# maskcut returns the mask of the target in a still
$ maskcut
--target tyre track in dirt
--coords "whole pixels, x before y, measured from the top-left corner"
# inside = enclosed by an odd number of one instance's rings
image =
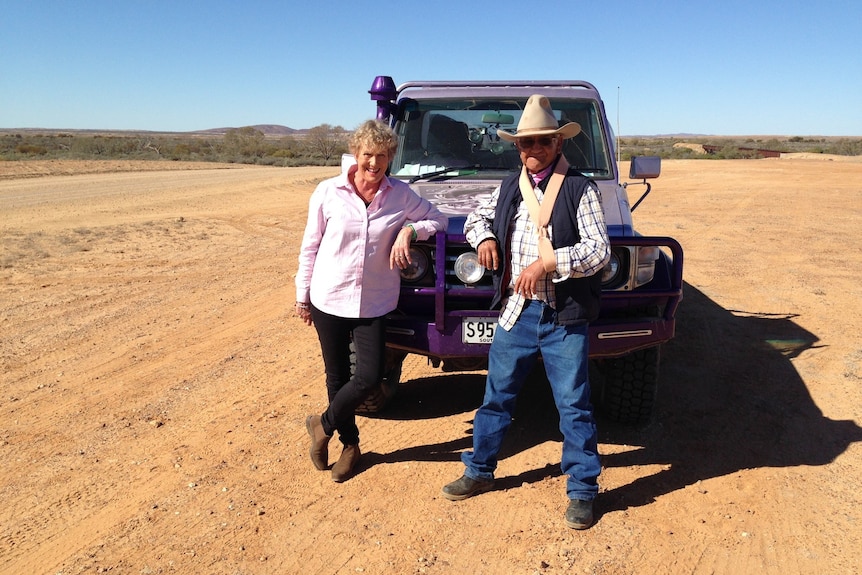
[[[337,171],[251,168],[188,179],[168,173],[143,174],[134,194],[103,186],[105,196],[16,208],[3,203],[0,242],[0,491],[0,573],[156,572],[259,573],[521,573],[525,574],[682,572],[853,573],[861,546],[857,485],[862,482],[859,371],[862,353],[853,335],[860,288],[852,271],[862,266],[862,256],[845,248],[859,241],[861,167],[795,161],[673,162],[635,215],[642,232],[676,236],[686,249],[686,291],[676,337],[664,350],[657,422],[638,431],[598,422],[603,463],[598,523],[587,532],[572,532],[562,526],[565,479],[559,473],[559,434],[550,396],[538,376],[525,389],[501,458],[496,490],[455,504],[439,497],[440,486],[461,474],[460,452],[469,448],[472,416],[481,398],[484,373],[444,374],[412,355],[405,361],[402,386],[390,411],[360,419],[364,455],[357,476],[338,486],[308,463],[304,417],[324,409],[325,392],[315,331],[291,316],[293,273],[309,195],[316,181]],[[85,177],[68,184],[86,189]]]
[[[256,226],[254,213],[237,219],[189,220],[105,226],[89,215],[83,219],[98,238],[83,249],[55,236],[41,236],[39,250],[47,260],[60,257],[71,270],[43,285],[4,313],[4,324],[29,325],[16,351],[4,353],[4,364],[25,369],[4,383],[4,391],[16,395],[11,414],[19,425],[4,430],[7,457],[23,466],[23,482],[3,485],[7,495],[30,487],[52,495],[38,504],[10,505],[15,522],[5,522],[4,547],[16,550],[2,562],[9,572],[35,572],[33,558],[41,566],[60,564],[72,549],[96,546],[95,542],[127,524],[144,521],[138,516],[151,500],[167,499],[176,485],[178,471],[158,454],[175,452],[177,443],[206,444],[206,431],[195,431],[181,438],[172,432],[172,414],[202,412],[186,403],[203,404],[216,425],[228,408],[205,390],[208,382],[199,378],[204,372],[217,382],[224,367],[259,344],[252,330],[283,315],[283,284],[272,281],[282,274],[273,274],[258,241],[262,231],[273,230],[265,239],[278,239],[277,225]],[[115,177],[95,190],[79,181],[81,193],[62,194],[64,202],[86,201],[104,196],[128,198],[128,178]],[[214,254],[209,246],[224,234],[245,236],[246,246],[232,254]],[[207,260],[223,262],[220,277],[185,273]],[[94,473],[124,478],[109,486],[94,478],[81,482],[70,479],[86,467]],[[176,174],[169,174],[162,187],[143,183],[135,188],[153,198],[176,184]],[[152,228],[163,228],[157,239],[162,253],[157,259],[130,247],[153,242]],[[109,344],[82,355],[80,349],[103,332],[121,335]],[[239,298],[234,286],[245,277],[254,277],[256,270],[266,281],[256,280],[256,290]],[[124,453],[150,435],[164,440],[137,453]],[[41,349],[41,367],[34,368],[25,359],[32,349]],[[72,435],[61,430],[76,428],[81,420],[91,422],[89,431]],[[33,280],[20,274],[17,288],[28,291]],[[110,262],[93,275],[93,263],[101,263],[110,250]],[[38,193],[33,205],[59,197]],[[231,353],[212,365],[226,349]],[[201,306],[196,300],[220,303]],[[112,398],[124,396],[122,407]],[[152,490],[144,499],[133,496]],[[26,253],[14,263],[26,263]],[[224,297],[211,296],[220,289]]]
[[[171,451],[171,434],[162,432],[168,441],[154,446],[145,453],[124,455],[117,445],[135,444],[138,435],[152,432],[152,425],[163,425],[169,422],[178,402],[193,401],[187,392],[185,399],[176,391],[196,379],[196,374],[212,371],[213,358],[227,348],[235,358],[252,346],[254,328],[282,312],[265,303],[272,300],[272,293],[264,292],[247,301],[233,302],[222,311],[217,322],[194,322],[171,333],[170,344],[146,334],[127,343],[112,346],[110,354],[98,353],[86,358],[69,359],[59,383],[41,401],[33,397],[26,409],[18,407],[13,416],[27,427],[27,435],[12,433],[6,440],[13,460],[17,459],[15,445],[27,445],[27,451],[40,444],[48,444],[43,452],[47,460],[61,458],[52,468],[78,468],[92,462],[113,461],[125,462],[129,456],[160,468],[112,487],[94,482],[68,485],[72,491],[61,496],[63,482],[50,473],[45,477],[44,489],[60,499],[46,501],[46,507],[28,506],[31,517],[43,517],[41,522],[31,525],[22,509],[14,509],[19,523],[30,527],[13,535],[17,550],[28,550],[27,540],[35,533],[39,534],[40,561],[50,564],[52,553],[67,553],[72,546],[109,532],[116,527],[112,522],[125,521],[144,501],[130,499],[128,494],[140,493],[145,486],[161,491],[175,482],[175,472],[168,466],[158,464],[158,453]],[[57,428],[74,428],[79,419],[90,421],[93,434],[79,435],[62,440]],[[38,484],[40,461],[36,458],[30,462],[35,467],[26,474],[28,482]],[[104,429],[129,426],[138,431],[131,436],[120,431],[117,438]],[[126,502],[121,508],[103,512],[110,501]],[[110,398],[124,396],[123,407],[118,411]],[[202,415],[219,406],[209,397],[201,403],[210,407]],[[65,387],[64,378],[82,381],[81,386]],[[192,443],[204,443],[205,437],[190,435]],[[113,331],[118,327],[102,320],[102,325]],[[31,572],[25,562],[19,572]],[[26,422],[27,413],[40,415]],[[23,486],[7,485],[11,490]],[[53,533],[49,525],[59,527]],[[60,448],[56,455],[49,452]]]

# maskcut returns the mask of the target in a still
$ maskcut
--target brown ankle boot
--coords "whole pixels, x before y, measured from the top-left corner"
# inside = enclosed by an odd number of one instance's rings
[[[342,482],[350,477],[354,468],[360,457],[361,453],[358,445],[345,445],[339,460],[332,466],[332,480],[336,482]]]
[[[328,446],[331,436],[325,434],[321,421],[321,417],[317,415],[309,415],[306,420],[306,428],[311,439],[310,456],[313,463],[318,470],[325,470],[328,466]]]

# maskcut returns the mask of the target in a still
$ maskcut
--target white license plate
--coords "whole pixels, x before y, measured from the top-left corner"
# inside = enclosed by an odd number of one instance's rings
[[[462,321],[462,342],[470,344],[490,344],[493,339],[494,333],[498,325],[496,318],[466,317]]]

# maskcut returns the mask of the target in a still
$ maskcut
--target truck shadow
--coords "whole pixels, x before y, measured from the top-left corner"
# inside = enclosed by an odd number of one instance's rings
[[[648,504],[660,496],[710,478],[724,476],[744,469],[768,467],[817,466],[829,464],[852,444],[862,440],[862,428],[853,421],[826,418],[814,402],[792,360],[804,351],[819,348],[819,338],[794,322],[794,314],[768,314],[753,310],[726,310],[691,285],[685,285],[685,299],[679,310],[676,338],[663,347],[658,402],[653,423],[639,430],[598,418],[600,449],[602,444],[627,445],[631,450],[601,456],[604,468],[660,465],[662,470],[601,493],[596,509],[600,514]],[[439,417],[474,410],[481,402],[484,374],[458,374],[413,381],[406,384],[387,418],[404,419]],[[500,455],[500,460],[550,440],[560,441],[557,414],[541,367],[526,384],[520,396],[515,417]],[[472,446],[469,430],[462,439],[410,448],[372,457],[382,462],[411,460],[457,461],[461,451]],[[497,489],[511,488],[561,474],[558,465],[550,465],[514,476],[498,478]]]
[[[820,348],[819,338],[796,323],[794,314],[768,314],[753,310],[725,310],[691,285],[685,285],[685,299],[679,311],[676,338],[663,347],[658,408],[652,425],[637,431],[599,421],[600,442],[641,447],[634,450],[603,457],[603,466],[616,467],[660,464],[663,470],[602,494],[602,511],[610,511],[648,504],[659,496],[709,478],[724,476],[745,469],[770,467],[813,466],[827,465],[854,443],[862,440],[862,429],[852,420],[833,420],[823,415],[791,361],[805,351]]]

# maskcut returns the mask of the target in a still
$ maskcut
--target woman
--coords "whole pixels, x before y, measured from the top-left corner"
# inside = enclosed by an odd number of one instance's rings
[[[411,264],[410,241],[428,238],[446,227],[447,219],[436,207],[413,192],[405,182],[387,177],[386,170],[397,145],[397,136],[387,125],[370,119],[353,133],[348,147],[357,162],[340,175],[319,184],[310,198],[308,218],[300,251],[296,285],[296,313],[305,323],[316,327],[324,363],[329,404],[323,415],[308,415],[306,426],[311,439],[310,455],[316,469],[328,469],[328,442],[336,431],[344,447],[340,458],[332,467],[332,479],[339,483],[350,476],[360,456],[359,437],[354,411],[381,381],[384,367],[385,335],[385,315],[396,308],[400,287],[400,270]],[[350,343],[352,339],[355,350],[355,373],[351,374]]]

